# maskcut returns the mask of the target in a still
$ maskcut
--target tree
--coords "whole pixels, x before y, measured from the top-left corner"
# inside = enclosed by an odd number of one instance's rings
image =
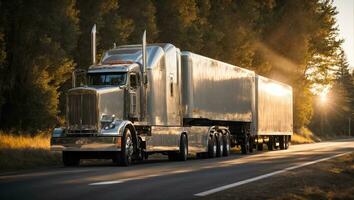
[[[322,71],[326,74],[333,68],[338,59],[334,53],[338,51],[341,41],[337,39],[338,31],[335,25],[334,17],[336,13],[335,9],[329,1],[320,1],[314,0],[306,1],[302,0],[286,1],[277,0],[273,9],[264,18],[264,29],[262,33],[262,45],[260,49],[264,57],[262,59],[269,62],[271,71],[267,73],[268,76],[289,84],[293,86],[294,94],[294,123],[295,131],[299,131],[301,127],[307,126],[310,123],[312,115],[312,94],[310,91],[315,83],[319,83],[323,85],[333,81],[330,76],[325,76],[320,83],[311,77],[311,72]]]
[[[51,127],[59,120],[57,119],[58,109],[59,88],[70,76],[70,72],[74,65],[73,61],[69,55],[75,50],[78,29],[77,25],[78,21],[74,1],[70,0],[60,1],[28,1],[17,0],[13,1],[5,1],[2,5],[2,17],[6,18],[4,29],[6,45],[6,59],[3,71],[7,76],[2,80],[9,84],[4,96],[6,100],[4,105],[2,106],[0,123],[3,128],[11,128],[15,127],[21,130],[33,130]]]
[[[182,0],[169,1],[159,0],[155,0],[156,13],[157,25],[159,32],[159,36],[158,41],[163,42],[172,43],[178,47],[182,49],[196,52],[200,52],[203,44],[202,37],[202,33],[200,27],[200,22],[198,19],[198,10],[197,5],[195,0],[186,1]]]
[[[314,102],[315,111],[314,114],[314,118],[310,125],[311,129],[325,136],[348,135],[348,128],[349,118],[353,119],[354,103],[354,75],[349,73],[349,66],[343,53],[343,51],[340,55],[340,62],[338,66],[336,76],[336,80],[332,84],[332,86],[327,96],[328,101],[320,103],[318,98],[318,102]]]
[[[147,0],[143,1],[139,0],[120,0],[119,3],[118,14],[123,18],[133,22],[133,29],[127,40],[132,43],[140,43],[143,32],[146,30],[148,35],[147,42],[151,43],[156,41],[158,35],[158,31],[156,23],[156,10],[155,6],[151,0]]]

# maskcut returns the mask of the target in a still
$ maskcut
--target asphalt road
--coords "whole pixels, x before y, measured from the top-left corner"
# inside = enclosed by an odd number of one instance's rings
[[[111,200],[116,199],[122,200],[127,199],[189,199],[200,198],[196,194],[208,195],[210,191],[219,191],[242,184],[248,184],[253,181],[266,181],[280,173],[286,173],[290,170],[294,170],[343,153],[354,152],[354,139],[347,139],[313,144],[293,145],[288,150],[266,151],[247,155],[233,154],[228,157],[211,159],[191,160],[184,162],[170,162],[166,160],[151,160],[128,167],[120,167],[114,166],[109,163],[91,164],[72,168],[65,167],[20,173],[0,174],[0,199],[4,200],[19,199],[107,199]]]

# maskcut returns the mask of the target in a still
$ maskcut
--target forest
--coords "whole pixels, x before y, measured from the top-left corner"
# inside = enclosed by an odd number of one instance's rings
[[[140,43],[141,34],[147,30],[147,43],[164,42],[172,43],[181,49],[190,51],[252,70],[262,75],[292,85],[294,93],[294,132],[301,134],[310,131],[317,135],[340,135],[348,134],[348,119],[353,119],[354,97],[354,78],[341,46],[343,40],[338,37],[338,29],[335,18],[337,11],[330,0],[146,0],[0,0],[0,129],[7,132],[34,133],[65,124],[65,100],[66,92],[71,86],[71,71],[76,68],[87,68],[91,65],[90,48],[90,32],[93,24],[97,24],[98,56],[113,46],[113,42],[118,45]],[[320,100],[324,95],[328,96],[326,102]]]

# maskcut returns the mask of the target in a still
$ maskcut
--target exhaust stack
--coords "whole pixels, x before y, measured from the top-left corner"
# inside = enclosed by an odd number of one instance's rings
[[[95,65],[96,63],[96,24],[94,24],[94,25],[91,32],[91,42],[92,58],[92,65]]]
[[[147,65],[147,59],[146,44],[146,29],[143,34],[142,41],[142,56],[143,72],[144,82],[146,85],[147,81],[146,69]]]

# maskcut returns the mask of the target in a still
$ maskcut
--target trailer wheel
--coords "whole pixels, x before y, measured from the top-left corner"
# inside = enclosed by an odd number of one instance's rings
[[[252,153],[254,152],[255,138],[251,136],[247,138],[249,138],[248,142],[249,140],[249,152]]]
[[[259,143],[258,141],[257,143],[257,151],[263,151],[263,142]]]
[[[209,158],[213,158],[216,157],[217,145],[217,143],[214,135],[212,135],[209,137],[208,148],[208,156]]]
[[[126,128],[123,134],[122,143],[122,148],[119,157],[119,164],[123,166],[129,166],[132,162],[132,158],[134,151],[134,146],[130,129],[128,128]]]
[[[280,136],[279,137],[279,145],[281,150],[284,150],[286,147],[285,148],[286,144],[286,136],[282,136],[284,135]]]
[[[180,161],[186,161],[188,157],[188,145],[187,136],[184,134],[181,135],[180,144],[180,149],[179,153],[178,158]]]
[[[80,158],[72,152],[63,151],[62,154],[62,159],[64,166],[75,166],[79,165],[80,161]]]
[[[285,149],[288,149],[290,145],[291,137],[292,136],[285,136],[286,140],[285,138]]]
[[[246,134],[241,145],[241,153],[243,154],[247,154],[250,150],[250,141],[248,136]]]
[[[229,156],[230,154],[230,139],[229,134],[226,134],[222,136],[223,140],[223,144],[224,144],[223,146],[224,148],[223,152],[223,156]]]
[[[269,139],[267,144],[268,150],[274,150],[275,148],[275,141],[274,136],[269,136]]]
[[[223,156],[224,144],[224,143],[223,139],[222,134],[218,134],[216,138],[217,140],[217,147],[216,156],[219,157]]]

